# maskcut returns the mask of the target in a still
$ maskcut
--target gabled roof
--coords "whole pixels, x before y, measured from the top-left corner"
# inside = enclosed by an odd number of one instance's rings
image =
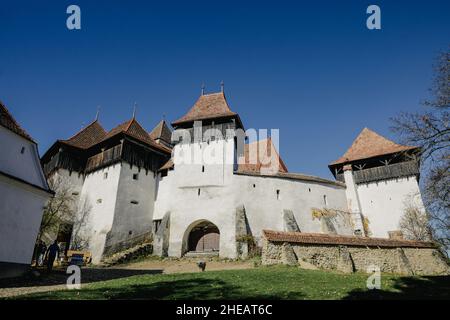
[[[60,140],[60,142],[73,146],[78,148],[85,149],[89,148],[99,142],[105,137],[107,133],[98,121],[97,119],[90,124],[81,130],[69,139],[65,140]]]
[[[409,150],[418,149],[418,147],[401,145],[394,142],[386,138],[367,128],[364,128],[350,147],[341,158],[331,163],[329,166],[348,163],[358,160],[366,159],[379,156],[386,155]]]
[[[158,144],[154,141],[143,127],[139,124],[137,120],[133,116],[133,118],[121,124],[114,128],[106,134],[102,141],[106,140],[120,134],[125,134],[155,148],[165,152],[166,153],[170,153],[171,151],[170,149],[160,144]]]
[[[182,117],[176,121],[172,122],[172,126],[178,125],[182,123],[191,122],[198,120],[202,120],[235,116],[238,114],[232,111],[231,111],[223,92],[201,95],[192,108]]]
[[[156,140],[160,139],[168,143],[171,143],[172,131],[167,124],[165,120],[161,120],[150,133],[150,137],[154,140]]]
[[[244,145],[244,154],[238,160],[238,172],[255,173],[260,173],[266,169],[270,169],[269,168],[271,164],[262,163],[269,161],[261,157],[275,159],[278,163],[278,173],[287,173],[288,170],[276,149],[271,138],[267,138],[269,139],[260,140]]]
[[[32,138],[16,121],[7,109],[5,105],[0,101],[0,125],[13,132],[34,143],[36,142],[32,139]]]

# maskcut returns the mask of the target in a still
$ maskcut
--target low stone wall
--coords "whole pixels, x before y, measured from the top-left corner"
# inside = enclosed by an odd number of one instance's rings
[[[308,234],[305,238],[306,234],[268,231],[264,230],[263,235],[262,263],[266,265],[274,264],[305,265],[311,268],[316,268],[349,272],[359,271],[366,272],[374,267],[379,267],[381,272],[396,273],[412,275],[423,275],[450,274],[449,266],[438,250],[432,244],[425,242],[413,242],[383,239],[372,239],[353,237],[347,237],[316,234]]]

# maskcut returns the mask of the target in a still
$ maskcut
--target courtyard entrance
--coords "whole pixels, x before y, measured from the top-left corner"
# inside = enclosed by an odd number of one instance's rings
[[[208,221],[202,221],[192,228],[189,234],[188,241],[188,251],[193,252],[219,252],[220,233],[216,225]]]

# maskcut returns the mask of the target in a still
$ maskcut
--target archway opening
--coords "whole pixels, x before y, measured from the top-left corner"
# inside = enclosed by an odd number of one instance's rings
[[[192,228],[189,234],[188,241],[188,251],[193,252],[219,252],[220,234],[219,230],[216,225],[208,221],[200,222]]]

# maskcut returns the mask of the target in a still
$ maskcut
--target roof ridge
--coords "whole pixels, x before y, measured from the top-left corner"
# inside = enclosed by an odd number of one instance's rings
[[[98,122],[98,123],[102,129],[106,132],[106,129],[105,131],[102,125],[101,127],[100,121],[99,123],[98,119],[96,119],[90,123],[86,126],[82,128],[77,132],[70,137],[71,138],[69,138],[61,141],[67,141],[72,139],[76,137],[76,136],[80,134],[87,129],[87,128],[91,126],[96,122]]]
[[[2,123],[1,118],[0,116],[0,125],[4,126],[7,129],[11,131],[36,144],[36,142],[25,129],[23,129],[13,116],[6,106],[1,100],[0,102],[0,112],[2,108],[4,110],[5,118],[12,123],[12,127],[7,126],[7,123]],[[0,114],[1,116],[1,111]]]
[[[126,133],[129,129],[132,123],[135,121],[137,122],[134,116],[132,119],[128,120],[128,123],[125,130],[124,130]]]
[[[332,162],[330,165],[334,165],[344,163],[386,155],[419,148],[418,147],[400,144],[366,127],[364,127],[353,141],[349,148],[344,153],[340,158]]]

